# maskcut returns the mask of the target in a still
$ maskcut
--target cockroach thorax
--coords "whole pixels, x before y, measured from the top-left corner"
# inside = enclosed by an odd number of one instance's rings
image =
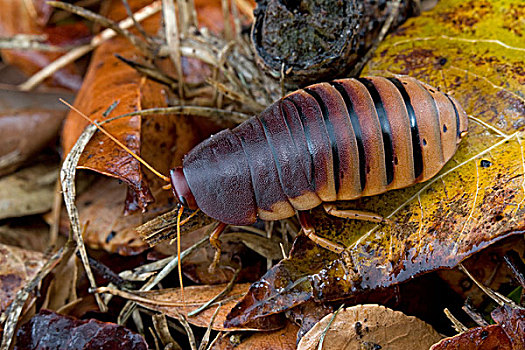
[[[191,191],[184,175],[182,167],[176,167],[170,170],[170,179],[173,192],[175,196],[183,206],[188,208],[194,210],[198,208],[196,201]]]

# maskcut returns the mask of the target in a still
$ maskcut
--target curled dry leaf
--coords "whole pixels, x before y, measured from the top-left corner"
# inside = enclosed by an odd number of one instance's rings
[[[0,178],[0,219],[25,216],[29,215],[40,214],[50,210],[52,206],[55,193],[55,185],[59,171],[57,162],[47,160],[43,160],[37,164],[23,169],[17,172],[7,176]]]
[[[0,176],[15,170],[19,166],[26,160],[48,145],[58,134],[60,127],[65,116],[65,112],[53,110],[35,109],[23,109],[25,110],[7,111],[0,112]]]
[[[289,259],[283,260],[252,286],[250,292],[228,317],[227,326],[236,327],[250,321],[287,310],[308,300],[327,301],[347,298],[371,289],[393,285],[425,272],[455,265],[467,257],[501,239],[522,232],[525,227],[525,188],[523,175],[525,170],[522,127],[525,123],[525,99],[517,93],[522,86],[523,47],[518,47],[525,30],[513,24],[514,19],[506,15],[508,9],[519,7],[518,1],[497,2],[498,10],[488,1],[481,3],[447,0],[439,2],[434,9],[408,21],[378,48],[378,56],[369,63],[365,74],[377,75],[408,74],[451,93],[464,107],[467,112],[488,125],[471,121],[468,135],[453,158],[438,175],[426,183],[349,203],[339,203],[342,208],[355,208],[375,212],[394,221],[390,226],[330,218],[320,209],[313,211],[316,234],[348,247],[347,254],[339,257],[304,239],[297,239]],[[485,15],[465,24],[449,16],[459,16],[473,9],[484,11]],[[488,39],[505,41],[505,45]]]
[[[42,267],[45,261],[42,253],[31,251],[16,247],[0,244],[0,313],[4,311],[9,304],[13,301],[18,291],[24,287],[26,283],[34,277]]]
[[[298,345],[299,350],[316,350],[322,336],[326,331],[322,348],[329,349],[389,349],[393,350],[414,349],[427,349],[433,344],[440,340],[441,336],[428,324],[412,316],[408,316],[400,312],[389,309],[383,306],[371,304],[367,305],[359,305],[340,310],[336,315],[332,314],[327,315],[310,330],[300,341]]]
[[[19,34],[36,35],[42,35],[46,37],[44,43],[55,45],[69,45],[84,41],[90,34],[86,26],[81,22],[51,28],[44,26],[52,10],[44,1],[30,0],[21,2],[8,0],[1,0],[0,5],[0,37],[12,37]],[[28,75],[32,75],[59,57],[62,53],[54,52],[46,52],[31,50],[9,50],[5,49],[0,52],[5,62],[15,65]],[[52,85],[64,87],[75,91],[79,89],[82,81],[79,70],[72,64],[55,73],[51,80]]]
[[[106,323],[94,319],[86,320],[80,320],[70,317],[58,314],[48,310],[42,310],[28,322],[21,327],[17,334],[17,342],[14,348],[19,350],[26,349],[39,349],[43,347],[47,348],[51,346],[57,349],[77,349],[81,350],[96,349],[131,349],[144,350],[148,348],[147,344],[142,336],[133,332],[122,326],[112,323]]]
[[[138,50],[126,38],[116,37],[104,43],[96,49],[82,87],[75,102],[75,106],[94,120],[101,121],[119,115],[147,108],[167,106],[168,92],[159,84],[143,78],[137,71],[115,57],[115,53],[132,60],[140,61],[144,59]],[[135,153],[142,156],[160,171],[166,173],[168,169],[181,160],[183,154],[189,150],[196,142],[195,133],[187,117],[157,115],[146,118],[136,116],[119,119],[104,125],[105,129]],[[140,163],[118,145],[101,133],[96,133],[87,146],[79,161],[79,167],[96,171],[105,175],[115,177],[125,182],[130,186],[131,191],[126,203],[128,212],[140,208],[144,209],[148,203],[153,201],[152,191],[141,170]],[[67,118],[63,132],[63,145],[65,152],[69,151],[88,123],[71,110]],[[148,33],[155,34],[160,25],[160,15],[149,17],[142,24]],[[126,17],[125,9],[120,2],[114,2],[109,12],[109,17],[116,20]],[[131,7],[138,8],[146,5],[149,1],[134,1]],[[104,117],[103,113],[116,102],[117,104],[110,114]]]
[[[284,350],[296,350],[296,336],[298,329],[296,325],[290,322],[287,322],[285,327],[278,330],[267,332],[258,332],[248,335],[244,332],[241,334],[233,334],[229,333],[221,335],[218,338],[211,346],[210,350],[271,350],[275,349]]]

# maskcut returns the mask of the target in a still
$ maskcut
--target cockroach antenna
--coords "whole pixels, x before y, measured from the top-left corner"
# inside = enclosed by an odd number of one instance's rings
[[[142,158],[135,153],[117,139],[102,127],[97,121],[93,121],[82,112],[61,98],[58,99],[71,109],[76,112],[82,117],[97,127],[97,129],[101,131],[118,145],[157,176],[165,181],[169,183],[170,179],[159,172],[155,169]]]
[[[86,120],[91,124],[95,125],[95,127],[103,133],[148,169],[157,176],[170,184],[170,179],[159,172],[143,159],[131,150],[117,139],[101,126],[98,122],[91,119],[78,109],[61,98],[59,100]],[[181,216],[184,210],[182,203],[178,202],[177,205],[178,212],[177,219],[177,248],[178,268],[178,272],[181,290],[181,297],[184,302],[184,288],[182,278],[181,251],[180,236]],[[162,187],[165,189],[170,189],[171,185],[167,185]],[[190,218],[186,218],[182,223],[183,224],[187,222]]]

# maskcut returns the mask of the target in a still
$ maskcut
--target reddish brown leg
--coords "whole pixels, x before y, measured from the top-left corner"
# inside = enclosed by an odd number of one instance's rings
[[[346,249],[342,246],[324,238],[320,237],[315,234],[315,230],[311,224],[309,220],[308,212],[303,211],[298,212],[299,217],[300,225],[301,223],[302,230],[307,237],[320,246],[333,252],[339,254],[343,253]]]
[[[346,210],[338,209],[334,204],[328,203],[324,203],[323,207],[327,214],[337,217],[349,219],[368,221],[380,223],[391,223],[391,221],[379,215],[372,212],[363,211],[357,210]]]
[[[223,233],[227,226],[227,224],[220,222],[219,223],[215,228],[210,235],[209,239],[210,243],[215,249],[215,254],[212,263],[208,269],[210,273],[213,273],[218,265],[220,260],[221,252],[221,241],[219,240],[219,236]]]

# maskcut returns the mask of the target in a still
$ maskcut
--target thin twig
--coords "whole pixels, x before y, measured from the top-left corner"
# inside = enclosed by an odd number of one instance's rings
[[[478,287],[494,301],[500,306],[509,305],[515,308],[524,309],[515,303],[510,299],[504,296],[488,287],[485,286],[475,278],[472,275],[461,263],[458,265],[458,269],[467,275]]]
[[[96,282],[90,267],[89,261],[81,232],[78,209],[75,204],[76,194],[75,182],[76,170],[81,153],[82,154],[85,147],[94,134],[97,129],[95,125],[88,125],[80,136],[72,149],[66,157],[63,163],[60,174],[65,206],[70,220],[70,229],[77,244],[86,273],[90,284],[92,288],[96,288]],[[107,308],[100,297],[96,294],[95,298],[99,307],[102,312],[106,312]]]
[[[449,308],[445,308],[444,311],[444,312],[446,316],[451,322],[453,326],[453,327],[458,333],[462,333],[468,330],[468,328],[459,321],[448,309]]]
[[[184,315],[179,313],[177,309],[173,309],[173,312],[176,314],[177,318],[184,328],[187,334],[189,343],[192,350],[197,350],[197,345],[193,331],[186,318]]]
[[[227,295],[232,289],[236,281],[238,276],[241,269],[240,266],[235,272],[232,278],[224,289],[218,294],[209,300],[201,306],[198,308],[192,311],[188,312],[188,317],[191,317],[196,315],[210,307],[213,303]]]
[[[177,267],[179,262],[176,255],[171,260],[159,273],[148,280],[140,289],[140,291],[144,291],[151,290],[155,286],[161,281],[171,272]],[[131,314],[135,307],[135,303],[128,302],[122,309],[118,319],[118,324],[124,324],[127,320]],[[186,257],[196,250],[202,246],[208,241],[208,237],[204,237],[192,246],[181,253],[181,261]]]
[[[181,60],[181,50],[179,30],[176,15],[174,0],[162,0],[162,4],[166,38],[166,42],[169,49],[169,55],[176,70],[178,82],[178,89],[179,97],[182,101],[184,99],[184,95],[183,74]]]
[[[57,46],[49,44],[42,42],[47,39],[46,36],[38,35],[19,34],[9,37],[0,37],[0,49],[6,49],[29,50],[43,51],[50,52],[62,52],[66,51],[71,48],[65,47]]]
[[[150,56],[151,52],[150,48],[146,42],[125,28],[123,28],[117,23],[105,17],[84,8],[71,4],[63,2],[55,1],[47,1],[48,5],[62,9],[73,13],[92,21],[100,24],[105,27],[109,28],[121,35],[127,39],[146,56]],[[131,19],[132,23],[137,20]]]
[[[205,350],[209,342],[212,328],[212,326],[217,316],[219,311],[222,306],[223,305],[219,304],[211,318],[206,331],[199,346],[199,350]]]
[[[90,43],[76,48],[68,52],[33,75],[25,82],[19,85],[20,90],[27,91],[31,90],[43,81],[62,68],[86,54],[104,42],[116,36],[116,32],[111,29],[106,29],[92,39]],[[143,8],[135,13],[137,21],[141,21],[151,16],[160,11],[161,7],[160,1],[156,1],[151,4]],[[129,18],[119,22],[119,27],[124,29],[133,26],[133,21]]]
[[[148,43],[151,43],[151,39],[142,26],[136,19],[135,16],[132,11],[128,2],[128,0],[121,0],[126,10],[128,17],[132,19],[134,26],[142,36]]]

